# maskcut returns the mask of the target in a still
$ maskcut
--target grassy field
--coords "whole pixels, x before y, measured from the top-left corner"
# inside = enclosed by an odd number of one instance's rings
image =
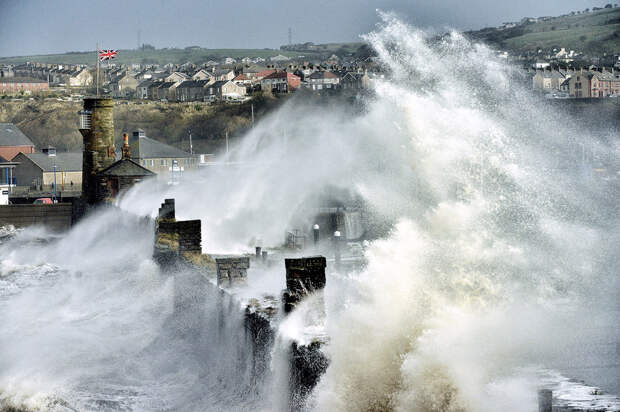
[[[615,53],[620,53],[620,7],[605,9],[587,13],[555,17],[545,21],[523,24],[513,28],[504,30],[493,28],[488,28],[467,33],[472,37],[502,48],[517,51],[534,51],[538,49],[566,48],[590,54]]]
[[[620,24],[612,24],[614,25],[596,26],[591,26],[562,29],[545,32],[535,32],[508,39],[504,42],[507,47],[515,50],[536,49],[547,49],[557,47],[567,47],[567,49],[580,50],[587,50],[590,52],[606,52],[620,51],[620,36],[611,37],[620,30]]]

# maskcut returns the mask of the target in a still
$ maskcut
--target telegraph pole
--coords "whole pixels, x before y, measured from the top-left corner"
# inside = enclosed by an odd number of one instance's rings
[[[99,53],[98,42],[96,45],[96,56],[97,60],[96,79],[96,92],[98,98],[99,96],[99,63],[100,59],[99,57]]]
[[[193,154],[193,149],[192,140],[191,129],[189,132],[189,140],[190,150],[190,154],[194,155]]]

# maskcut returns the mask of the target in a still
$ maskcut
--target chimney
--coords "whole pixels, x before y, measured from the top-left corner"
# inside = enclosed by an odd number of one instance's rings
[[[129,136],[126,132],[125,134],[124,132],[123,137],[122,158],[123,160],[127,159],[127,160],[131,159],[131,155],[129,141]]]

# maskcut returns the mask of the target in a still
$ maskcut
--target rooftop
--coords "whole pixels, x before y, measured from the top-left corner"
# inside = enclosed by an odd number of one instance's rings
[[[100,172],[99,174],[109,176],[129,176],[133,177],[140,176],[153,176],[156,174],[151,171],[141,166],[133,160],[129,159],[121,159]]]
[[[45,172],[50,172],[54,171],[54,164],[56,164],[56,171],[82,171],[82,152],[57,152],[55,156],[49,156],[45,153],[31,153],[29,154],[19,153],[28,158]]]
[[[132,141],[131,146],[131,152],[137,154],[138,158],[142,159],[151,158],[188,158],[193,157],[193,155],[172,146],[157,141],[145,136],[141,136],[136,140]]]
[[[34,146],[34,143],[16,126],[12,123],[0,123],[0,146]]]

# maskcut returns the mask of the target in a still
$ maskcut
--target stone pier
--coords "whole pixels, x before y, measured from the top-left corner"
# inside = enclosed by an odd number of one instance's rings
[[[176,221],[174,199],[166,199],[160,207],[157,222],[154,257],[162,269],[171,273],[181,274],[180,279],[175,279],[175,283],[188,282],[187,269],[192,273],[199,273],[209,280],[207,287],[217,288],[216,311],[216,319],[221,328],[225,328],[230,307],[237,299],[233,287],[247,285],[250,256],[242,256],[215,258],[215,263],[210,257],[201,253],[201,241],[200,220]],[[282,298],[274,296],[256,296],[245,303],[244,318],[244,325],[251,347],[247,348],[251,355],[252,363],[250,367],[253,375],[260,382],[269,372],[269,366],[281,316],[279,313],[282,307],[285,313],[289,313],[307,296],[323,289],[326,283],[325,269],[327,260],[322,256],[315,256],[292,259],[285,259],[286,285]],[[290,393],[290,411],[301,410],[307,397],[318,382],[328,365],[328,360],[321,350],[325,338],[321,336],[314,339],[306,346],[293,341],[288,348]],[[175,289],[175,293],[191,294],[191,283],[183,288]],[[182,295],[177,301],[183,303],[186,299]],[[265,253],[261,250],[260,258],[266,258]]]

